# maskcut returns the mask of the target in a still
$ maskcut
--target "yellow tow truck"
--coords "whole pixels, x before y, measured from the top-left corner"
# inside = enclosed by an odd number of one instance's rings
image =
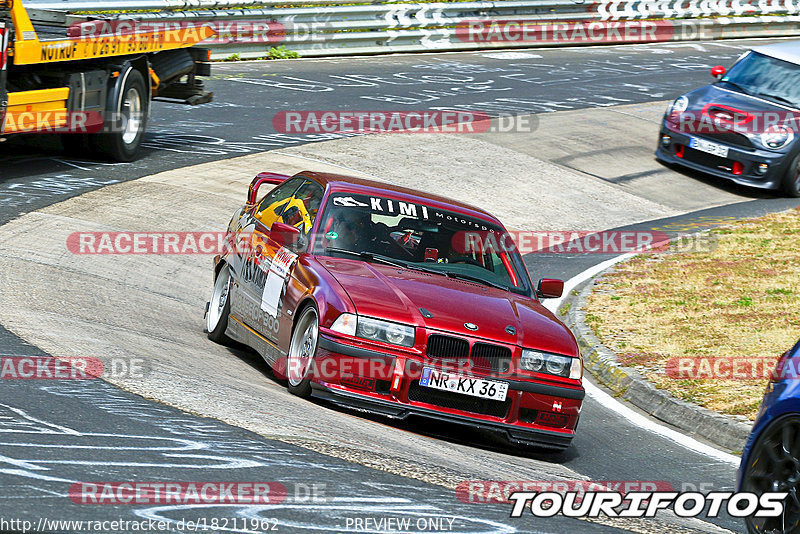
[[[196,105],[210,102],[213,97],[198,76],[210,76],[210,52],[196,45],[215,34],[208,26],[193,26],[169,29],[117,24],[111,18],[76,16],[61,12],[26,8],[21,0],[0,0],[0,140],[16,135],[47,132],[59,134],[67,152],[111,159],[125,162],[135,160],[146,129],[152,100],[161,100]],[[110,30],[102,32],[95,31],[104,25]]]

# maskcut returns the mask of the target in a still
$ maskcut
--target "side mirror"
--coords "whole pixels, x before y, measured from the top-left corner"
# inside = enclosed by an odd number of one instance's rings
[[[247,202],[249,205],[253,205],[257,202],[259,188],[264,184],[280,185],[290,177],[287,175],[265,172],[257,175],[251,183],[248,193],[248,198]]]
[[[711,72],[712,76],[717,79],[721,79],[726,73],[727,72],[725,68],[726,67],[720,66],[722,65],[719,65],[712,67]]]
[[[290,249],[294,248],[300,239],[301,233],[299,229],[283,223],[276,222],[272,224],[270,232],[270,239],[280,245]]]
[[[563,295],[564,287],[564,281],[556,279],[545,279],[540,280],[538,284],[537,293],[538,297],[542,299],[551,298],[559,298]]]

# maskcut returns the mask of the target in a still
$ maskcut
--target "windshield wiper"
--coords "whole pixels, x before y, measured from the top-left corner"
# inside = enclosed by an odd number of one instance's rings
[[[379,263],[401,268],[408,268],[408,265],[400,261],[384,256],[371,253],[367,251],[363,251],[357,252],[340,248],[328,247],[325,252],[330,252],[339,253],[356,257],[370,262]]]
[[[721,83],[725,83],[730,85],[738,89],[743,93],[747,95],[751,95],[751,93],[746,89],[742,86],[734,82],[727,80],[720,80]]]
[[[408,264],[406,267],[409,269],[426,273],[440,275],[445,277],[449,277],[450,273],[443,271],[432,269],[426,268],[422,266],[412,264]]]
[[[793,107],[798,107],[797,104],[784,97],[777,95],[761,92],[763,93],[758,93],[758,96],[769,98],[780,101],[789,105]]]
[[[504,285],[484,279],[479,277],[466,274],[458,273],[450,271],[446,271],[447,276],[454,278],[459,279],[470,281],[489,286],[506,291],[510,291],[508,287]]]

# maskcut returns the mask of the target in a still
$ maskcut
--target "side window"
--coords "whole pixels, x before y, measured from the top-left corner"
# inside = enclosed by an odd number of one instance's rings
[[[312,181],[306,181],[295,193],[287,204],[281,216],[282,222],[300,229],[303,235],[308,235],[315,221],[320,208],[324,193],[322,186]]]
[[[266,195],[260,202],[255,210],[254,215],[266,228],[271,228],[272,224],[280,218],[293,195],[300,185],[304,182],[304,178],[293,178],[275,188]]]

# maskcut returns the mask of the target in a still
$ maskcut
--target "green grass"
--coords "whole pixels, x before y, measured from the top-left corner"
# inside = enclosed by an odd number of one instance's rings
[[[764,378],[683,380],[669,376],[665,367],[671,358],[712,358],[741,357],[764,360],[762,366],[771,369],[779,356],[796,342],[800,324],[800,224],[800,210],[791,210],[756,219],[739,221],[725,228],[710,231],[717,240],[715,249],[704,251],[641,255],[620,264],[599,280],[586,305],[586,322],[606,346],[616,349],[618,356],[642,368],[642,374],[656,386],[677,397],[725,414],[755,417],[767,382]]]

